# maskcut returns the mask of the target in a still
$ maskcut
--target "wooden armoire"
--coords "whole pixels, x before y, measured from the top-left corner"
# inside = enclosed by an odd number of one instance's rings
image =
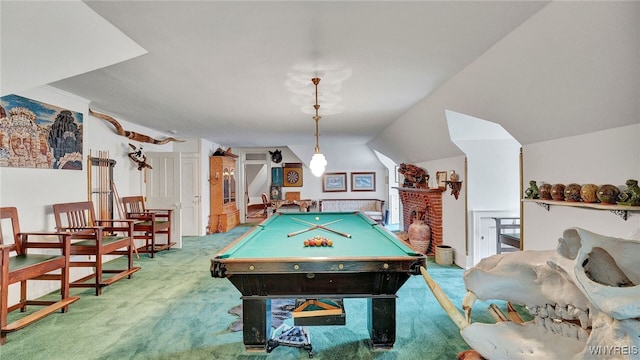
[[[220,232],[226,232],[239,224],[240,220],[239,210],[236,203],[237,199],[236,194],[236,156],[222,155],[214,155],[210,157],[210,172],[209,176],[210,182],[210,210],[207,233]]]

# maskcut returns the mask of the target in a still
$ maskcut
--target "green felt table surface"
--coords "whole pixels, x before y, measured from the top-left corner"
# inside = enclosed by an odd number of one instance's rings
[[[325,258],[331,259],[345,257],[352,258],[363,257],[397,257],[412,256],[416,254],[412,249],[402,243],[391,233],[363,214],[358,212],[320,212],[318,213],[282,213],[276,214],[259,225],[252,231],[221,254],[219,258],[232,258],[236,259],[251,258],[292,258],[296,257]],[[304,240],[315,237],[319,236],[333,240],[333,247],[304,247]],[[322,225],[339,232],[351,235],[350,238],[319,228],[303,232],[294,236],[287,235],[313,227],[307,223]]]

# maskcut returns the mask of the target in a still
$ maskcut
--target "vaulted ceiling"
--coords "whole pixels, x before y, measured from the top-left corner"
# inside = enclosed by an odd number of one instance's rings
[[[46,79],[51,85],[90,100],[92,109],[160,131],[175,131],[177,137],[199,137],[231,147],[265,147],[307,145],[313,142],[314,124],[312,119],[314,98],[312,77],[319,77],[320,130],[323,147],[348,144],[364,144],[395,136],[390,126],[413,112],[416,107],[547,5],[549,1],[254,1],[86,1],[73,3],[84,8],[84,14],[65,9],[55,14],[57,22],[39,30],[44,35],[68,26],[71,30],[49,43],[71,39],[82,46],[58,46],[61,52],[80,55],[66,58],[50,52],[35,60],[35,65],[81,69],[72,75],[61,71],[58,79]],[[15,12],[28,12],[18,21],[36,34],[42,22],[32,20],[37,15],[51,18],[51,11],[35,10],[37,5],[2,1],[3,60],[7,51],[5,37],[15,33]],[[120,45],[106,40],[103,31],[95,31],[103,22],[116,28],[129,39]],[[449,140],[445,126],[432,136]],[[72,6],[67,2],[54,2],[46,6]],[[3,61],[3,72],[14,72]],[[25,75],[29,69],[19,69]]]
[[[308,144],[314,133],[312,76],[319,76],[321,128],[324,143],[333,141],[365,143],[458,72],[543,6],[545,2],[377,2],[345,1],[321,2],[169,1],[85,1],[89,7],[149,52],[136,58],[54,82],[53,86],[89,99],[93,108],[159,130],[176,130],[182,137],[203,137],[215,142],[231,146],[274,146],[294,144]],[[93,56],[85,53],[79,61]],[[84,29],[75,27],[80,35]]]

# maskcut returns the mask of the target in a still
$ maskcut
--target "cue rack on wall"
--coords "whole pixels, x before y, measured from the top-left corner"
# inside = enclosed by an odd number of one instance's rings
[[[88,159],[88,169],[87,173],[88,181],[88,199],[94,203],[97,219],[113,219],[114,194],[113,171],[116,161],[112,159],[109,159],[109,155],[107,151],[98,151],[97,157],[92,157],[91,150]]]

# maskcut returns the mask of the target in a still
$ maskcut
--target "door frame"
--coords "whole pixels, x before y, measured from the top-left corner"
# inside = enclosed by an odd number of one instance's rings
[[[237,193],[237,204],[242,204],[242,206],[238,206],[241,222],[247,222],[247,197],[245,165],[250,164],[258,165],[259,164],[267,164],[267,183],[271,184],[271,174],[272,162],[269,153],[269,149],[264,150],[257,150],[253,151],[249,150],[240,150],[237,166],[236,168],[238,173],[237,186],[238,186]],[[265,156],[264,160],[246,160],[246,154],[264,154]]]

